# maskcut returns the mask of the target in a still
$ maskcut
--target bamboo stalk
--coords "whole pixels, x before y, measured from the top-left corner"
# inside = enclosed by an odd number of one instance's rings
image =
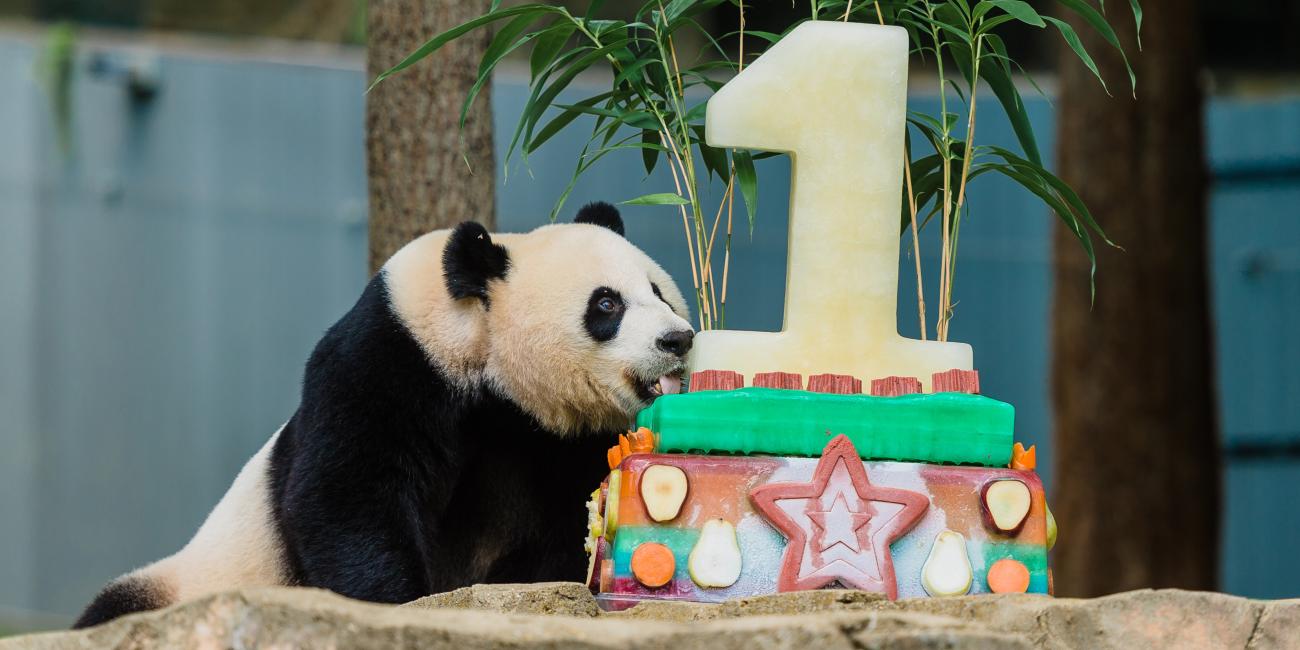
[[[922,274],[922,266],[920,253],[917,218],[917,208],[910,169],[910,152],[905,143],[905,159],[904,163],[906,184],[908,196],[911,230],[917,281],[917,293],[918,315],[921,340],[927,340],[927,329]]]

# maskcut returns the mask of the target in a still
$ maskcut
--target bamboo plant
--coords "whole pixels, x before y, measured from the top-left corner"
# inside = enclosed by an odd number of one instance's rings
[[[582,116],[590,116],[591,129],[569,181],[551,210],[553,219],[584,172],[613,151],[639,150],[648,175],[663,159],[671,172],[672,186],[624,201],[628,204],[672,206],[680,215],[691,263],[692,283],[701,330],[724,326],[736,189],[743,199],[751,232],[757,207],[758,183],[754,161],[773,154],[709,147],[704,138],[705,99],[758,53],[753,46],[774,44],[803,20],[861,21],[902,26],[908,31],[913,54],[936,67],[940,114],[909,112],[908,124],[924,143],[926,154],[912,156],[913,138],[909,132],[901,231],[910,232],[917,273],[918,313],[922,338],[928,337],[918,234],[937,215],[942,230],[936,339],[946,341],[953,312],[952,293],[961,224],[969,182],[988,173],[1001,174],[1026,188],[1050,207],[1074,234],[1092,261],[1090,283],[1095,275],[1094,236],[1114,246],[1075,192],[1044,167],[1026,109],[1012,76],[1017,66],[999,32],[1012,22],[1056,30],[1078,59],[1105,85],[1092,58],[1069,23],[1018,0],[809,0],[807,16],[778,33],[745,29],[745,0],[648,0],[627,20],[596,17],[603,0],[591,0],[582,16],[557,5],[534,3],[505,7],[495,0],[484,15],[437,35],[375,80],[375,84],[423,59],[456,38],[491,25],[496,31],[483,55],[476,81],[463,101],[461,121],[498,64],[514,51],[528,47],[531,91],[510,140],[505,163],[529,155]],[[1020,152],[975,143],[980,82],[990,90],[1013,127]],[[1122,55],[1126,56],[1102,9],[1084,0],[1056,0],[1054,5],[1079,17]],[[594,67],[606,67],[613,78],[608,90],[568,104],[558,98],[579,74]],[[713,34],[699,22],[699,16],[727,1],[738,7],[737,30]],[[719,209],[705,212],[700,187],[715,175],[727,182]],[[698,32],[707,46],[688,58],[673,41],[684,30]],[[1130,11],[1140,29],[1142,12],[1137,0],[1130,0]],[[736,38],[735,54],[721,43]],[[1128,89],[1136,87],[1130,67]],[[721,248],[720,273],[714,255]]]

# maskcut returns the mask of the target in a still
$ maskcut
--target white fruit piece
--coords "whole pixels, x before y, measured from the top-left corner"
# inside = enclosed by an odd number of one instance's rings
[[[680,468],[669,465],[651,465],[643,470],[640,484],[642,500],[651,519],[658,522],[670,521],[678,515],[688,491],[688,481],[686,475]]]
[[[938,597],[963,595],[969,591],[973,578],[973,571],[967,552],[965,539],[961,534],[951,530],[945,530],[937,535],[929,555],[922,569],[922,584],[929,595]]]
[[[986,522],[1000,532],[1010,535],[1018,533],[1028,515],[1031,505],[1031,494],[1029,489],[1023,482],[1013,479],[991,481],[984,486],[982,498]]]
[[[742,559],[734,525],[724,519],[713,519],[704,523],[700,536],[688,557],[688,572],[693,581],[701,587],[729,587],[737,581],[741,573]]]
[[[584,547],[587,553],[593,554],[597,544],[597,540],[602,536],[605,528],[605,524],[600,513],[600,507],[601,489],[597,488],[591,495],[587,504],[588,514],[588,532]]]

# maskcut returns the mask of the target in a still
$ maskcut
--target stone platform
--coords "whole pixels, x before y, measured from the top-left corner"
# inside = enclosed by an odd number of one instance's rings
[[[889,602],[874,594],[850,591],[819,591],[776,595],[709,605],[646,602],[622,613],[602,613],[584,586],[568,583],[475,586],[396,607],[363,603],[312,589],[266,589],[215,595],[160,611],[130,616],[88,631],[47,633],[0,640],[0,650],[34,650],[182,648],[413,648],[444,649],[554,648],[712,650],[723,648],[795,648],[801,650],[849,648],[1059,648],[1300,649],[1300,600],[1256,601],[1220,594],[1171,590],[1145,590],[1086,600],[1027,595],[981,596]]]

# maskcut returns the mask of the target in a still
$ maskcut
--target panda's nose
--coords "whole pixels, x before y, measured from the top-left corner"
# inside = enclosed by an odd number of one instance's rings
[[[659,349],[679,357],[684,357],[690,350],[692,346],[694,334],[693,330],[677,330],[665,334],[657,339],[656,344]]]

